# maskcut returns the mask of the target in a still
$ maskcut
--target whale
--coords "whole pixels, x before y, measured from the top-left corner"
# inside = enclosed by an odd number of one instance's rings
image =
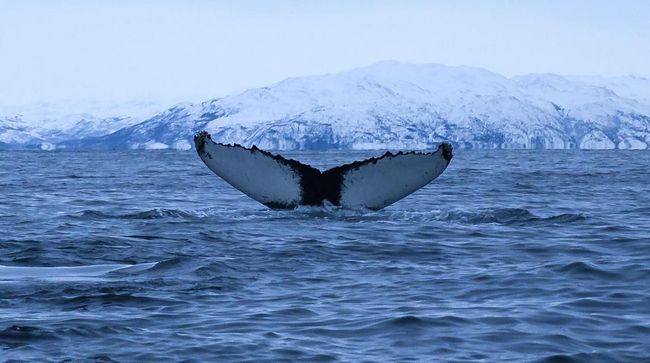
[[[431,182],[443,173],[453,157],[452,146],[448,143],[441,143],[434,152],[387,152],[381,156],[342,165],[323,171],[306,164],[260,149],[254,145],[250,148],[237,144],[225,144],[213,141],[209,133],[203,130],[194,136],[195,149],[201,159],[210,170],[229,184],[249,197],[272,209],[294,209],[300,206],[323,206],[328,204],[353,209],[367,209],[375,211],[382,209],[411,194]]]

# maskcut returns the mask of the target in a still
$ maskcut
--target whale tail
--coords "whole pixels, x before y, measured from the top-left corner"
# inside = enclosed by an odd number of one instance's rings
[[[442,143],[435,152],[428,153],[410,152],[386,153],[380,157],[357,161],[329,169],[323,172],[311,166],[260,149],[255,146],[248,148],[236,144],[228,145],[214,142],[208,133],[204,131],[195,135],[194,140],[198,155],[211,170],[231,185],[253,199],[271,208],[278,209],[291,209],[301,205],[321,206],[326,201],[336,206],[379,210],[407,196],[429,183],[442,174],[453,157],[451,144]]]

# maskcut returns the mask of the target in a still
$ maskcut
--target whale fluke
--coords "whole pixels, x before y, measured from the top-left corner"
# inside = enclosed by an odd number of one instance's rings
[[[208,133],[204,131],[195,135],[194,140],[197,152],[208,168],[231,185],[253,199],[273,209],[293,209],[300,205],[322,206],[326,201],[336,206],[379,210],[409,195],[427,184],[444,172],[452,157],[452,146],[447,143],[441,144],[435,152],[428,153],[412,152],[386,153],[380,157],[354,162],[329,169],[323,172],[311,166],[260,149],[255,146],[247,148],[237,144],[229,145],[214,142]]]

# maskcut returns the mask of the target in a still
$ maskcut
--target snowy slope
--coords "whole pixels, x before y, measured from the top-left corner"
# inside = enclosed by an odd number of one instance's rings
[[[568,76],[569,79],[600,87],[606,88],[614,92],[619,96],[646,103],[646,104],[650,103],[650,79],[646,77],[642,77],[631,75],[626,76],[616,77],[588,76]]]
[[[64,102],[55,104],[42,103],[17,107],[2,107],[0,117],[0,144],[1,148],[34,148],[53,149],[56,144],[73,139],[79,139],[109,134],[147,119],[154,115],[161,107],[150,103],[110,104],[82,103],[69,103]]]
[[[471,148],[573,148],[596,149],[626,148],[645,149],[650,141],[650,105],[647,81],[638,77],[620,77],[616,78],[559,76],[551,74],[536,74],[507,78],[480,68],[447,66],[436,64],[419,65],[395,62],[382,62],[374,65],[341,73],[288,79],[268,87],[252,89],[237,95],[194,104],[179,104],[140,123],[128,125],[109,135],[98,133],[84,137],[82,131],[63,141],[55,141],[59,147],[78,148],[139,148],[152,149],[167,148],[190,149],[192,134],[205,128],[219,141],[271,149],[323,149],[327,148],[352,149],[423,149],[433,147],[442,141],[451,141],[456,147]]]

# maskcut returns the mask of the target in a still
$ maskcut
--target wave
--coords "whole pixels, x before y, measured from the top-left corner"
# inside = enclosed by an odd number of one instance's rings
[[[0,331],[0,346],[5,345],[10,348],[15,348],[33,343],[37,341],[50,340],[58,339],[58,337],[50,331],[38,327],[27,325],[12,325]]]
[[[316,207],[302,206],[294,210],[284,211],[268,211],[268,215],[278,218],[323,219],[327,219],[347,221],[378,221],[387,220],[395,222],[420,222],[435,221],[452,222],[468,224],[481,224],[492,223],[508,225],[562,224],[585,221],[587,217],[581,213],[565,213],[546,216],[539,216],[524,208],[493,208],[481,209],[473,211],[457,210],[414,211],[389,209],[377,212],[363,209],[348,209],[334,206]]]
[[[585,262],[577,261],[564,265],[553,268],[558,272],[577,277],[591,278],[598,279],[617,279],[621,277],[620,274],[600,268]]]
[[[191,220],[195,219],[215,217],[216,216],[239,220],[247,220],[257,218],[273,218],[277,219],[306,218],[314,219],[323,218],[333,218],[353,216],[361,216],[369,213],[369,210],[358,210],[344,209],[340,207],[332,206],[317,207],[301,206],[293,210],[272,210],[261,206],[257,208],[243,209],[236,209],[219,207],[215,208],[206,208],[191,210],[160,208],[156,208],[128,213],[112,213],[96,210],[85,210],[69,216],[77,219],[88,220],[125,219],[126,220],[145,220],[170,218]]]
[[[443,221],[470,224],[479,224],[492,223],[508,225],[545,224],[559,224],[579,222],[587,219],[582,213],[566,213],[547,216],[539,216],[524,208],[490,208],[471,211],[463,210],[455,210],[415,211],[388,209],[377,212],[364,209],[350,209],[328,205],[323,207],[301,206],[293,210],[273,210],[262,208],[239,210],[220,208],[208,208],[192,210],[157,208],[128,213],[112,214],[95,210],[85,210],[72,217],[88,220],[117,219],[131,220],[170,219],[180,219],[193,220],[214,217],[222,217],[229,220],[274,219],[316,219],[349,221],[379,221],[388,219],[395,222],[430,221]]]
[[[436,329],[454,327],[461,327],[471,323],[471,321],[461,317],[448,315],[436,317],[420,317],[412,315],[407,315],[403,316],[379,318],[365,323],[356,321],[353,325],[348,322],[343,322],[337,326],[332,326],[332,320],[325,320],[318,324],[328,325],[326,327],[320,326],[312,326],[301,329],[301,333],[309,335],[341,338],[356,337],[368,337],[376,335],[384,335],[388,332],[392,332],[402,330],[415,331],[421,329]],[[354,325],[354,327],[349,326]]]
[[[441,218],[443,220],[473,224],[493,223],[502,224],[558,224],[578,222],[586,220],[586,217],[582,214],[569,214],[569,213],[553,215],[546,217],[537,216],[527,209],[519,208],[496,208],[494,209],[485,209],[477,211],[460,211],[456,210],[442,213]]]
[[[103,264],[79,266],[36,267],[28,266],[12,266],[0,265],[0,282],[6,282],[26,280],[70,281],[94,280],[112,272],[137,272],[153,268],[157,262],[152,263],[130,264]]]
[[[153,262],[134,264],[101,264],[77,266],[16,266],[0,265],[0,284],[7,283],[41,281],[50,283],[55,282],[84,282],[125,280],[130,281],[136,280],[145,283],[159,283],[163,280],[210,281],[217,279],[229,280],[233,272],[228,262],[230,258],[212,258],[208,260],[203,260],[186,256],[180,256]]]
[[[156,208],[148,210],[130,213],[120,214],[112,214],[100,211],[92,210],[85,210],[76,216],[82,219],[147,219],[170,218],[184,218],[200,216],[200,213],[193,213],[175,209]]]
[[[144,294],[133,293],[125,291],[112,291],[112,289],[104,289],[98,292],[83,293],[77,296],[70,298],[62,297],[58,303],[64,306],[68,309],[88,309],[91,305],[104,307],[109,306],[136,306],[139,308],[146,306],[159,306],[163,305],[167,306],[178,303],[177,300],[170,298],[164,298],[160,296],[152,296]]]
[[[603,362],[613,362],[620,361],[617,357],[607,354],[595,351],[597,352],[593,352],[585,353],[583,352],[569,355],[567,354],[556,354],[545,357],[534,362],[541,363],[573,363],[596,362],[594,361]]]

